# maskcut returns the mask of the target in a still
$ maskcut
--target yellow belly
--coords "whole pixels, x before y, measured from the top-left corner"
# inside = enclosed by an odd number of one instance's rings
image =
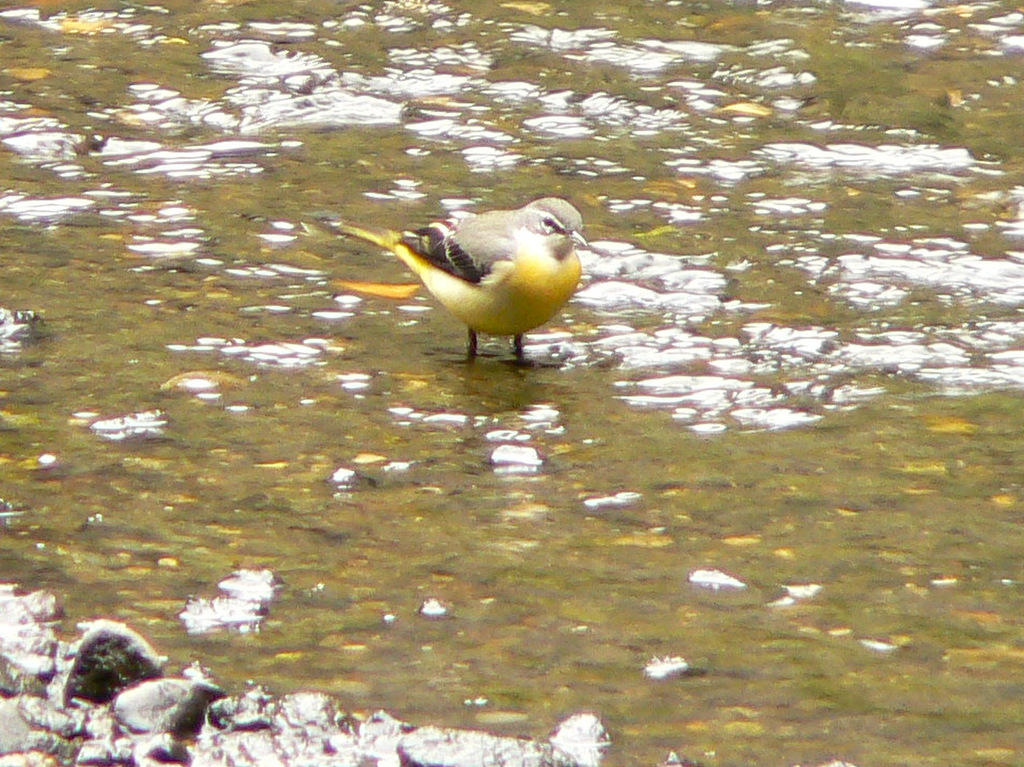
[[[471,284],[435,268],[417,270],[427,289],[451,312],[475,331],[497,335],[517,335],[528,331],[550,320],[564,305],[576,290],[581,274],[579,258],[573,253],[560,261],[546,256],[541,257],[519,256],[514,269],[502,268],[508,265],[505,261],[497,264],[493,273],[478,285]]]

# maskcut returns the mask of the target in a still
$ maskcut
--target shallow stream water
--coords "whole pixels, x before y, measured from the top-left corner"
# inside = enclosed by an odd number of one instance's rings
[[[232,690],[254,679],[279,692],[310,688],[335,692],[354,710],[386,709],[402,718],[539,736],[575,710],[599,713],[613,737],[608,765],[659,764],[671,754],[706,765],[853,763],[857,765],[1024,764],[1024,582],[1021,445],[1024,374],[1024,171],[1022,157],[1024,14],[1011,3],[853,2],[247,2],[73,3],[42,0],[0,8],[0,309],[37,312],[43,323],[17,332],[12,316],[0,328],[0,579],[61,594],[69,625],[101,615],[130,622],[179,667],[198,659]],[[414,227],[447,212],[517,206],[538,196],[566,196],[584,212],[584,286],[557,319],[527,336],[528,365],[514,365],[506,339],[484,339],[482,358],[464,361],[464,327],[433,304],[394,259],[314,226],[322,211],[375,227]]]

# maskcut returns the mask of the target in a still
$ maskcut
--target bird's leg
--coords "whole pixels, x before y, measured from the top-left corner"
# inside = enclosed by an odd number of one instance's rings
[[[474,359],[477,355],[477,335],[475,330],[471,328],[468,329],[467,350],[467,358],[470,360]]]
[[[523,344],[524,334],[515,334],[513,343],[514,351],[517,362],[525,362],[525,358]]]

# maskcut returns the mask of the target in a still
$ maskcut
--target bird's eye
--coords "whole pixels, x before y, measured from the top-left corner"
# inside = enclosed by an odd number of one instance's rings
[[[548,216],[542,219],[542,226],[547,233],[563,233],[564,229],[558,220],[552,217]]]

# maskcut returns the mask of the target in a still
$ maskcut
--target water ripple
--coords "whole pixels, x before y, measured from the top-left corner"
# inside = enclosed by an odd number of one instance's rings
[[[5,213],[25,221],[56,221],[85,210],[92,208],[96,205],[95,201],[90,199],[71,197],[49,198],[36,198],[22,194],[9,193],[0,196],[0,213]]]
[[[327,343],[319,339],[308,339],[301,342],[247,342],[241,339],[205,338],[197,340],[195,344],[170,344],[167,349],[174,351],[207,352],[216,351],[226,356],[261,365],[286,368],[304,367],[310,365],[323,364],[323,356]]]
[[[867,174],[900,175],[925,171],[946,173],[967,170],[975,166],[975,162],[967,149],[958,147],[944,148],[934,144],[918,145],[885,145],[873,146],[849,143],[820,146],[796,142],[767,144],[755,153],[777,163],[793,163],[821,169],[840,168],[852,172]]]

